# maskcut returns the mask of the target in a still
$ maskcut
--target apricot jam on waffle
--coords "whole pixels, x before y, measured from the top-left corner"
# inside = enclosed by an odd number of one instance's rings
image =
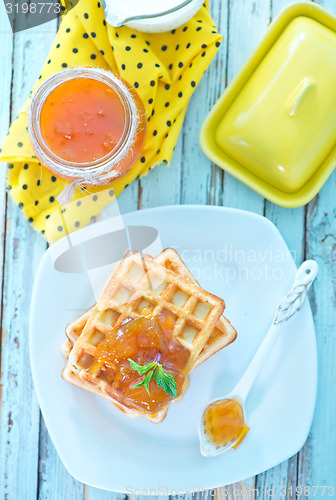
[[[123,324],[111,330],[97,346],[92,365],[88,370],[95,371],[100,367],[104,366],[106,380],[113,385],[121,400],[131,407],[142,409],[150,413],[157,413],[162,406],[172,401],[173,397],[169,395],[152,379],[149,384],[149,394],[144,386],[138,387],[133,387],[144,379],[145,375],[141,375],[131,367],[129,357],[138,364],[144,366],[155,361],[161,364],[165,372],[172,375],[175,381],[177,389],[177,395],[181,394],[185,378],[181,372],[186,365],[190,354],[189,350],[183,347],[172,335],[174,324],[168,313],[163,311],[157,315],[150,317],[141,317],[124,321]]]

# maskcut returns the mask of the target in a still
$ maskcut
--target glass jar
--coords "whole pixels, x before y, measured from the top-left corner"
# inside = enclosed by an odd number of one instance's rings
[[[46,79],[33,95],[29,112],[29,133],[33,149],[38,159],[57,176],[66,179],[85,185],[107,184],[126,174],[139,157],[145,137],[145,120],[144,111],[140,100],[136,93],[131,91],[122,80],[110,72],[98,69],[79,67],[79,68],[63,70]],[[90,146],[92,139],[104,141],[104,124],[106,119],[113,120],[111,101],[103,103],[104,95],[106,99],[113,97],[118,99],[118,109],[122,107],[124,114],[124,122],[121,126],[120,136],[114,145],[109,138],[108,143],[112,149],[101,156],[83,160],[83,154]],[[64,148],[72,148],[71,155],[59,154],[60,143],[65,144]],[[94,103],[92,91],[95,84],[100,93]],[[72,94],[69,85],[76,89],[76,84],[81,90]],[[76,111],[72,113],[73,107],[77,97]],[[55,117],[55,113],[61,114],[56,121],[52,121]],[[107,118],[101,108],[108,109]],[[51,137],[56,137],[54,145],[51,145]],[[90,131],[83,128],[89,124]],[[66,116],[63,120],[62,114],[65,110]],[[80,95],[83,103],[77,101]],[[91,85],[91,93],[86,89]],[[107,147],[104,142],[101,148]],[[78,158],[74,157],[77,150]],[[113,128],[109,123],[109,130]],[[89,132],[87,137],[84,132]]]

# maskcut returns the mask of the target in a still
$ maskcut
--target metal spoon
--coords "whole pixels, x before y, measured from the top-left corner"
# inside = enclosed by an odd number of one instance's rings
[[[138,15],[124,17],[121,15],[114,12],[109,8],[108,1],[104,0],[100,0],[108,23],[109,24],[114,27],[119,27],[130,22],[161,17],[175,12],[179,10],[193,2],[195,0],[185,0],[178,5],[172,8],[163,11],[150,14]]]
[[[199,435],[201,452],[205,457],[215,456],[232,448],[239,440],[239,438],[232,442],[224,446],[219,446],[213,443],[205,433],[203,424],[205,410],[212,404],[230,399],[234,399],[240,403],[245,416],[244,406],[250,390],[260,369],[264,363],[265,359],[281,333],[285,330],[286,322],[295,315],[296,312],[300,310],[305,300],[307,293],[317,274],[318,270],[318,264],[313,260],[308,260],[303,263],[297,271],[292,289],[286,295],[280,302],[278,307],[272,324],[269,330],[245,372],[235,388],[222,398],[211,401],[203,410],[199,425]]]

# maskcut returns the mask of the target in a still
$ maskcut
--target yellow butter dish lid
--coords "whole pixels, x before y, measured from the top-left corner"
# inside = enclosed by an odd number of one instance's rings
[[[311,3],[296,3],[283,11],[273,22],[263,40],[231,83],[205,120],[200,133],[200,144],[206,155],[218,165],[274,203],[289,207],[297,207],[308,203],[317,193],[336,165],[336,18],[320,7]]]

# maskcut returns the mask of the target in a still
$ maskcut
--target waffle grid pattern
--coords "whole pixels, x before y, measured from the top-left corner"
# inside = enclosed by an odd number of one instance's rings
[[[171,249],[166,249],[155,259],[148,256],[140,256],[137,252],[129,254],[118,266],[96,305],[90,309],[67,327],[66,332],[69,340],[63,344],[63,352],[69,358],[68,363],[63,372],[63,378],[73,384],[105,397],[132,418],[141,414],[153,422],[160,422],[165,417],[169,404],[154,415],[147,415],[131,408],[124,404],[115,385],[115,373],[112,366],[107,367],[95,359],[96,346],[105,338],[105,334],[128,318],[139,318],[144,308],[149,309],[153,315],[163,312],[169,315],[174,324],[173,335],[181,345],[189,350],[190,357],[184,372],[185,377],[197,363],[199,364],[223,347],[223,335],[225,346],[236,338],[236,332],[224,317],[220,318],[225,306],[224,301],[200,288],[176,252]],[[211,335],[215,339],[211,346],[205,345]],[[201,352],[205,352],[202,360]]]
[[[222,300],[206,292],[189,281],[162,267],[149,257],[145,256],[146,273],[142,266],[142,260],[139,254],[135,253],[125,258],[118,267],[115,273],[108,283],[97,304],[97,313],[93,314],[85,327],[81,336],[71,352],[70,359],[74,368],[80,376],[92,378],[100,377],[100,368],[96,362],[95,367],[88,375],[88,360],[94,357],[97,343],[102,339],[97,331],[103,334],[122,323],[129,318],[135,319],[141,316],[141,312],[144,307],[151,309],[153,315],[167,310],[175,321],[172,334],[180,343],[190,351],[190,358],[185,371],[189,372],[193,362],[206,342],[224,308],[224,304]],[[86,374],[81,373],[84,368]]]
[[[217,323],[206,344],[195,361],[194,368],[202,363],[212,355],[235,340],[237,333],[228,320],[223,315]],[[193,283],[198,284],[175,250],[167,248],[154,259],[157,263],[170,270],[179,276],[184,276],[190,279]],[[66,333],[68,340],[64,344],[63,349],[67,358],[73,346],[81,334],[94,308],[94,306],[88,310],[67,326]],[[105,333],[110,330],[110,324],[115,326],[118,312],[111,309],[101,314],[97,319],[96,329],[101,332]],[[141,312],[143,306],[151,310],[153,303],[144,299],[140,301],[138,308]],[[103,336],[99,337],[98,332],[96,339],[103,340]],[[174,295],[178,296],[178,292]],[[113,322],[113,314],[115,315]]]

